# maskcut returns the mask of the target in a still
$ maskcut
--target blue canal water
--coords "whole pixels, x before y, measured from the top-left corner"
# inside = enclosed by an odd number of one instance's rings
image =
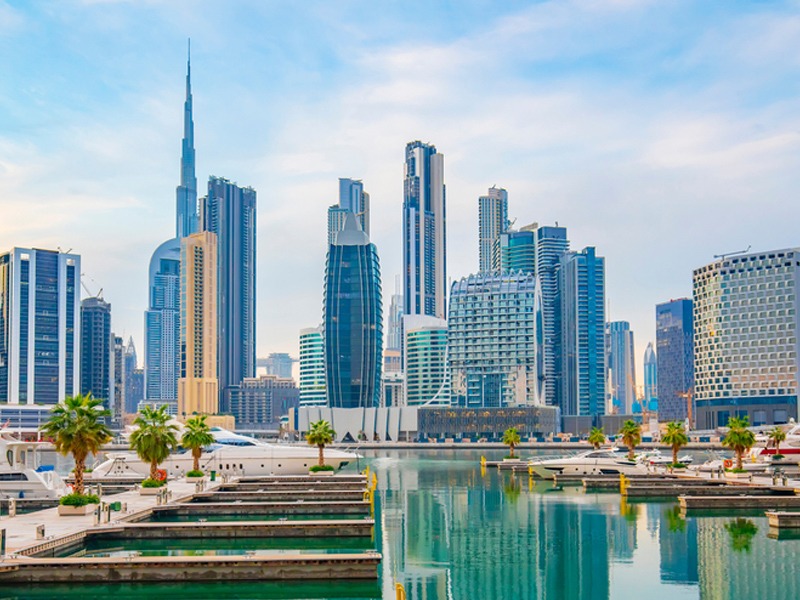
[[[705,513],[684,518],[673,501],[624,503],[616,493],[586,494],[580,488],[553,489],[551,484],[491,469],[481,472],[478,451],[422,451],[369,451],[365,459],[347,469],[370,467],[377,475],[375,540],[366,540],[383,554],[379,582],[172,584],[126,584],[0,589],[0,598],[233,598],[395,599],[395,582],[403,583],[409,599],[514,600],[538,598],[595,600],[640,598],[645,600],[718,599],[750,598],[765,600],[800,599],[800,535],[772,538],[762,512]],[[208,551],[266,551],[274,541],[258,540],[235,545],[202,541]],[[198,551],[201,547],[173,541],[161,544],[163,552]],[[489,460],[502,457],[502,450],[485,453]],[[159,553],[159,544],[149,544],[145,551]],[[314,549],[314,542],[303,541],[302,550]],[[327,539],[319,550],[333,548]],[[291,547],[291,542],[280,542],[280,549]],[[126,542],[123,552],[134,548]]]

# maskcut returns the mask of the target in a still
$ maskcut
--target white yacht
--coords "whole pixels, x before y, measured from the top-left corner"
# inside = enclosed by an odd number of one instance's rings
[[[779,444],[780,453],[791,460],[786,462],[797,462],[800,458],[800,425],[796,424],[792,418],[788,425],[780,426],[786,433],[786,439]],[[756,435],[756,446],[750,456],[756,456],[762,459],[766,459],[777,453],[776,445],[769,437],[768,433]]]
[[[204,448],[200,460],[200,469],[208,474],[212,470],[221,475],[255,476],[307,474],[311,466],[318,464],[318,450],[315,446],[289,445],[267,443],[215,427],[210,430],[217,443]],[[113,452],[106,455],[106,460],[93,468],[92,478],[145,477],[149,474],[150,465],[140,459],[132,452]],[[192,452],[181,448],[159,466],[171,477],[180,477],[193,468]],[[324,451],[325,463],[338,469],[360,457],[355,454],[326,447]]]
[[[38,451],[42,449],[53,449],[51,444],[40,442],[27,442],[16,440],[8,434],[0,433],[0,498],[31,499],[56,499],[70,492],[66,484],[61,477],[57,474],[52,466],[40,466]]]
[[[630,461],[626,454],[617,448],[608,448],[606,449],[591,450],[572,456],[547,459],[532,460],[528,464],[539,477],[546,479],[553,479],[555,475],[590,475],[647,474],[647,467],[639,460]]]

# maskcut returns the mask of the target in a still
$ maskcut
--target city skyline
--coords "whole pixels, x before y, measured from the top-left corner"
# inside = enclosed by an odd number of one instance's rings
[[[477,211],[473,200],[491,185],[506,188],[513,199],[508,216],[520,223],[566,226],[575,249],[593,244],[607,261],[609,320],[628,320],[636,333],[637,378],[645,345],[655,339],[654,304],[690,295],[692,270],[731,250],[794,247],[799,243],[791,225],[800,215],[790,199],[799,177],[791,158],[800,145],[796,76],[793,4],[694,7],[681,2],[668,7],[642,3],[510,3],[502,7],[467,4],[454,22],[454,9],[418,6],[423,26],[409,35],[390,30],[408,19],[392,8],[385,21],[375,8],[334,11],[314,2],[297,15],[280,6],[198,7],[182,3],[146,7],[65,3],[49,12],[0,4],[0,46],[8,58],[0,88],[6,122],[0,116],[0,210],[16,218],[0,220],[0,253],[15,247],[70,248],[82,256],[82,270],[114,306],[113,330],[143,349],[142,312],[147,305],[147,256],[172,234],[183,113],[186,37],[193,37],[192,79],[198,178],[220,173],[270,194],[259,208],[258,280],[277,283],[257,292],[257,355],[284,351],[297,357],[297,331],[318,321],[325,249],[325,208],[336,201],[338,177],[358,177],[371,192],[372,238],[380,251],[385,281],[401,271],[402,162],[404,145],[415,138],[431,143],[447,157],[448,266],[451,281],[474,272],[477,261]],[[254,14],[234,50],[211,28],[240,21],[245,7]],[[502,48],[487,48],[479,41],[503,35]],[[358,11],[361,36],[346,36]],[[312,232],[295,249],[297,228]],[[495,85],[487,89],[481,80],[491,76]],[[308,41],[327,26],[331,32]]]

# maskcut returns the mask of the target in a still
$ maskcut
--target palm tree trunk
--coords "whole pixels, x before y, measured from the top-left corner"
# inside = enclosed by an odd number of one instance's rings
[[[629,447],[628,459],[632,461],[635,459],[635,451],[634,453],[635,446],[631,444]]]
[[[319,455],[318,462],[319,466],[324,466],[324,444],[318,444]]]
[[[193,460],[193,470],[195,471],[199,471],[199,462],[201,454],[201,448],[195,448],[192,450]]]
[[[672,449],[672,453],[673,459],[672,461],[674,466],[678,461],[677,455],[678,457],[678,447],[674,445],[673,445]]]
[[[514,450],[515,446],[513,443],[509,445],[510,449],[510,457],[513,458],[514,458]]]
[[[743,451],[737,447],[736,452],[736,467],[739,471],[743,469]]]
[[[84,480],[85,462],[85,458],[75,457],[75,480],[73,492],[77,494],[84,494]]]
[[[158,475],[157,471],[158,463],[155,461],[151,461],[150,469],[150,473],[149,477],[154,480],[157,480],[157,475]]]
[[[780,441],[776,440],[775,442],[776,450],[776,454],[780,454]]]

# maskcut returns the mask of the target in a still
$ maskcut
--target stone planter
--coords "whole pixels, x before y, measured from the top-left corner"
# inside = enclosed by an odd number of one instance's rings
[[[732,479],[737,480],[741,479],[744,480],[748,480],[751,478],[752,474],[748,472],[742,473],[738,473],[727,471],[724,473],[725,479]]]
[[[315,472],[309,471],[309,475],[313,477],[315,476],[319,476],[323,477],[328,476],[332,476],[336,473],[335,472],[334,470],[330,470],[326,471],[319,471]]]
[[[503,458],[503,462],[522,462],[522,459],[518,457],[511,458],[505,457]]]
[[[166,489],[166,486],[163,486],[154,488],[150,487],[139,487],[139,494],[143,496],[155,496],[159,494],[162,490]]]
[[[206,475],[198,476],[190,476],[186,475],[185,479],[187,483],[194,483],[198,482],[203,481],[206,479]]]
[[[58,512],[59,516],[83,516],[94,513],[98,505],[91,503],[82,506],[58,505]]]

